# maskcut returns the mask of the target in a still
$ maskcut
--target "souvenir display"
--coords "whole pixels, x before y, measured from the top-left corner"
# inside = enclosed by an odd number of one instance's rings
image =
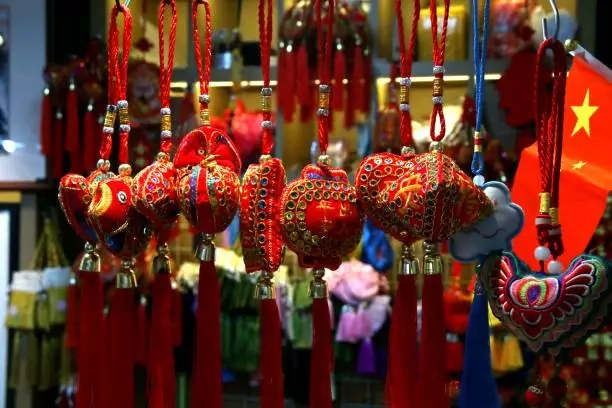
[[[151,287],[153,302],[149,327],[149,339],[155,339],[148,348],[147,368],[149,381],[148,402],[151,407],[172,408],[176,402],[175,382],[166,380],[166,373],[174,372],[172,308],[173,294],[171,261],[167,242],[171,231],[177,220],[179,208],[176,189],[176,171],[170,159],[170,153],[172,146],[172,119],[170,107],[170,86],[173,71],[177,22],[177,6],[174,0],[160,2],[159,13],[159,54],[160,58],[159,77],[159,99],[161,103],[160,115],[161,119],[161,146],[155,162],[142,170],[135,176],[132,188],[133,203],[137,210],[148,220],[155,235],[157,247],[157,254],[153,260],[154,279]],[[165,15],[168,8],[170,12],[168,56],[167,65],[165,61],[165,38],[166,20]],[[143,306],[138,311],[145,313]],[[145,315],[138,320],[146,319]]]
[[[257,285],[257,297],[260,301],[260,368],[261,372],[260,393],[262,406],[273,408],[282,408],[284,404],[282,361],[282,340],[279,335],[281,328],[274,290],[273,275],[281,265],[285,249],[281,234],[281,199],[286,183],[286,175],[282,161],[271,156],[274,149],[274,124],[272,120],[272,89],[270,85],[270,55],[272,39],[273,11],[272,0],[259,0],[259,31],[260,37],[262,74],[264,82],[261,94],[262,122],[261,155],[258,164],[251,164],[244,175],[240,195],[240,239],[246,271],[249,273],[257,271],[261,272]]]
[[[337,269],[340,265],[343,257],[353,252],[359,242],[363,224],[363,218],[357,203],[355,189],[350,185],[346,172],[330,166],[330,159],[327,155],[332,98],[331,75],[330,71],[333,37],[334,13],[327,13],[327,19],[323,20],[323,0],[316,2],[316,17],[319,57],[319,68],[318,135],[320,155],[317,165],[308,165],[303,169],[299,178],[288,184],[282,195],[281,208],[281,231],[288,248],[297,253],[300,266],[313,268],[314,279],[311,285],[311,295],[313,299],[313,339],[310,378],[310,403],[312,407],[329,408],[332,403],[331,388],[332,354],[330,339],[331,326],[326,284],[323,279],[324,268]],[[335,10],[334,2],[329,1],[328,10]]]
[[[219,408],[223,406],[221,354],[220,301],[219,283],[214,263],[214,234],[224,231],[232,221],[239,204],[239,180],[237,175],[240,171],[241,164],[238,152],[230,139],[219,130],[211,126],[209,106],[210,98],[208,94],[211,65],[211,21],[210,4],[206,1],[198,0],[193,2],[192,9],[193,38],[200,88],[200,126],[183,137],[175,155],[173,163],[178,172],[177,193],[180,211],[190,222],[199,235],[200,243],[196,251],[196,256],[200,261],[200,272],[199,276],[196,339],[191,392],[191,402],[193,406],[208,406],[212,408]],[[204,7],[206,20],[205,31],[205,50],[201,49],[198,25],[198,17],[200,6]]]
[[[539,244],[534,253],[539,265],[539,270],[534,271],[511,252],[507,251],[492,255],[486,259],[481,268],[481,278],[494,314],[535,353],[547,352],[554,357],[581,344],[591,332],[596,331],[603,326],[612,297],[609,289],[610,268],[603,259],[590,255],[580,255],[574,258],[566,270],[558,259],[564,251],[559,216],[559,199],[565,90],[567,62],[564,47],[554,38],[547,38],[538,49],[536,76],[536,114],[538,126],[537,148],[540,165],[540,210],[536,217],[537,239]],[[540,406],[546,401],[552,404],[561,404],[566,388],[564,380],[556,375],[549,381],[546,392],[539,383],[529,388],[526,395],[527,402],[532,406]],[[546,54],[552,51],[554,66],[550,74],[543,67]],[[550,79],[553,85],[550,101],[547,97],[546,86]]]

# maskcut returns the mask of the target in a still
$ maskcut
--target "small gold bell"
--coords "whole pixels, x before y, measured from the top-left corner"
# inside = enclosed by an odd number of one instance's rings
[[[165,244],[160,244],[157,248],[157,254],[153,261],[153,272],[156,274],[171,274],[171,266],[168,247],[167,243],[163,243]]]
[[[275,295],[274,284],[272,280],[272,274],[268,272],[262,272],[258,280],[256,287],[256,299],[261,300],[274,299]]]
[[[323,299],[327,298],[327,286],[325,281],[323,278],[326,270],[319,268],[321,269],[314,269],[312,273],[313,273],[313,279],[310,284],[310,297],[313,299]]]
[[[117,272],[116,279],[116,287],[119,289],[129,289],[138,287],[134,270],[133,269],[134,261],[130,259],[122,260],[121,269]]]
[[[414,255],[413,249],[411,245],[405,245],[402,247],[401,266],[399,271],[399,275],[410,275],[415,276],[419,274],[420,267],[418,259]]]
[[[425,254],[424,255],[424,264],[423,271],[424,275],[435,275],[443,273],[443,265],[441,257],[439,253],[439,247],[437,243],[433,243],[425,241],[423,245]]]
[[[202,234],[202,241],[196,250],[196,258],[203,262],[207,262],[214,261],[215,257],[215,247],[213,241],[212,243],[213,238],[213,234]]]
[[[85,244],[84,251],[85,252],[81,259],[79,263],[79,270],[86,272],[100,272],[101,268],[100,259],[98,255],[95,251],[95,247],[89,242]]]

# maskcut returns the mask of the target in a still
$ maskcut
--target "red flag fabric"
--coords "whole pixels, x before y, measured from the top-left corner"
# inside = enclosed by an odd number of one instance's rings
[[[576,255],[583,253],[595,230],[605,209],[608,191],[612,189],[612,161],[605,152],[611,151],[612,145],[607,123],[612,115],[612,84],[596,69],[581,58],[575,58],[568,77],[566,90],[563,147],[559,200],[559,216],[562,227],[565,252],[559,259],[566,267]],[[513,201],[519,204],[525,212],[526,221],[524,229],[513,242],[513,251],[533,268],[537,265],[534,255],[534,250],[537,245],[536,232],[534,220],[539,208],[539,195],[540,185],[538,181],[539,169],[537,147],[535,144],[523,150],[512,191]]]

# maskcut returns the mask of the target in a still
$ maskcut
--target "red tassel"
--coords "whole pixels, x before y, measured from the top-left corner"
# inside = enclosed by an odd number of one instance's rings
[[[103,408],[113,408],[114,406],[112,399],[113,382],[111,362],[112,358],[112,350],[110,346],[109,328],[109,324],[108,308],[106,308],[103,317],[102,341],[103,347],[100,353],[102,356],[100,379],[101,383],[100,385],[101,393],[99,402],[99,406]]]
[[[462,342],[461,343],[458,338],[453,341],[447,341],[446,348],[446,371],[450,373],[459,373],[463,370],[464,352],[464,346]]]
[[[409,408],[415,406],[414,402],[417,388],[417,375],[414,364],[417,353],[417,296],[415,275],[398,275],[398,286],[391,316],[391,328],[389,344],[389,363],[386,387],[386,398],[389,408]]]
[[[284,408],[284,396],[282,364],[281,356],[282,352],[281,326],[278,308],[275,299],[262,299],[260,306],[260,329],[261,351],[260,357],[261,377],[260,389],[261,397],[261,407],[270,408]]]
[[[102,340],[104,319],[103,314],[104,303],[103,298],[103,288],[100,274],[96,272],[87,272],[79,271],[81,287],[81,297],[79,319],[79,333],[77,357],[77,379],[76,406],[85,407],[97,407],[100,403],[103,391],[101,387],[102,347],[106,346]]]
[[[448,407],[448,398],[446,392],[446,325],[444,321],[444,308],[442,274],[438,273],[431,275],[425,275],[424,280],[422,302],[422,323],[419,360],[419,408],[443,408]]]
[[[74,349],[77,347],[78,335],[78,321],[79,317],[78,308],[78,287],[75,282],[73,282],[71,277],[71,281],[68,287],[67,294],[67,309],[66,324],[65,347],[68,349]]]
[[[71,81],[66,101],[66,117],[65,150],[70,153],[70,170],[74,173],[81,173],[82,171],[83,160],[79,137],[79,120],[78,97],[76,90],[75,84]]]
[[[282,112],[284,109],[286,97],[286,87],[285,81],[280,74],[286,74],[287,66],[287,53],[285,49],[284,43],[281,42],[281,45],[279,46],[277,68],[277,75],[278,79],[277,82],[276,93],[277,103]]]
[[[111,296],[108,318],[108,332],[106,337],[109,342],[110,352],[110,383],[113,387],[106,392],[112,392],[111,398],[113,407],[134,407],[134,352],[133,341],[135,318],[135,298],[134,289],[121,288],[114,291]]]
[[[356,119],[355,112],[356,112],[355,105],[354,90],[350,83],[347,89],[347,97],[345,110],[344,115],[344,128],[349,129],[353,127],[356,123]]]
[[[344,51],[341,44],[338,44],[334,56],[334,65],[333,70],[334,78],[332,92],[332,109],[335,111],[341,111],[344,106],[344,84],[343,82],[346,76],[346,64]]]
[[[63,115],[61,110],[57,110],[55,117],[52,145],[53,154],[51,158],[52,166],[52,179],[60,179],[64,174],[64,149],[63,145],[64,141]]]
[[[349,86],[353,93],[348,97],[348,101],[353,100],[354,105],[356,110],[364,111],[363,107],[366,96],[365,88],[366,84],[365,78],[364,53],[362,46],[360,44],[355,47],[353,62],[353,68],[352,79]]]
[[[136,314],[136,323],[135,348],[135,363],[144,366],[147,364],[147,342],[148,328],[149,326],[147,316],[147,298],[143,295],[141,295],[138,304]]]
[[[332,408],[331,381],[332,360],[331,337],[331,321],[327,298],[315,298],[312,305],[313,315],[313,336],[311,360],[310,385],[310,408]]]
[[[91,169],[95,168],[98,158],[98,154],[99,138],[101,133],[101,129],[96,119],[96,115],[93,110],[94,108],[92,102],[88,106],[83,119],[83,146],[82,150],[83,158],[83,169]]]
[[[172,301],[172,322],[173,326],[172,330],[173,340],[173,346],[176,348],[181,346],[183,341],[183,297],[181,292],[177,287],[173,288]]]
[[[52,154],[52,138],[53,116],[53,109],[50,94],[50,90],[47,86],[43,91],[43,96],[41,110],[40,140],[42,155],[48,157]]]
[[[223,408],[222,387],[221,342],[220,313],[220,287],[214,263],[213,261],[201,261],[200,266],[198,292],[197,325],[194,373],[192,380],[192,408]]]
[[[279,78],[282,78],[283,83],[282,87],[283,93],[283,103],[282,108],[284,121],[288,123],[292,121],[296,106],[296,99],[295,95],[296,85],[296,71],[297,67],[296,54],[294,47],[291,50],[287,49],[285,59],[285,72],[279,72]],[[287,48],[292,47],[290,44]]]
[[[172,328],[172,307],[173,291],[170,276],[166,273],[157,272],[154,278],[152,292],[153,299],[151,321],[149,329],[148,366],[148,407],[153,408],[174,408],[176,401],[176,386],[174,372],[174,362]]]
[[[310,72],[308,62],[308,51],[306,45],[302,44],[297,48],[296,74],[295,80],[296,88],[295,92],[299,105],[310,105],[311,101],[310,82]]]

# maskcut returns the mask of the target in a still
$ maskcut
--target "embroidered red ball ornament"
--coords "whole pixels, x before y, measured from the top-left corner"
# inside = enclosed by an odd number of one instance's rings
[[[213,234],[224,231],[232,221],[238,208],[240,183],[236,172],[240,171],[241,164],[237,150],[230,139],[219,130],[205,125],[191,132],[183,138],[177,150],[174,163],[179,172],[177,184],[177,194],[181,211],[189,221],[200,233]]]
[[[411,171],[388,184],[377,197],[377,206],[384,208],[385,213],[391,214],[392,219],[400,221],[408,234],[415,238],[436,242],[440,242],[449,238],[462,227],[468,226],[493,213],[493,205],[487,197],[457,165],[452,159],[441,152],[441,144],[433,143],[431,152],[417,155],[410,160]]]

